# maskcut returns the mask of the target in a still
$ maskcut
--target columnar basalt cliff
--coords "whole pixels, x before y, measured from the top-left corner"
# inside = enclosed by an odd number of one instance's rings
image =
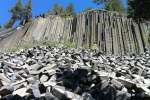
[[[19,43],[42,43],[46,40],[54,42],[63,42],[67,40],[74,43],[77,43],[78,46],[81,46],[86,45],[90,47],[94,44],[97,44],[100,50],[105,52],[106,54],[123,55],[130,53],[140,54],[144,52],[144,47],[147,47],[147,43],[148,43],[146,35],[148,28],[146,24],[142,23],[138,24],[131,19],[127,19],[127,17],[123,15],[112,12],[105,11],[101,10],[97,10],[92,12],[86,13],[80,13],[76,15],[78,16],[71,18],[62,18],[61,16],[53,15],[48,15],[45,17],[40,17],[35,18],[32,22],[27,24],[23,27],[19,27],[7,30],[1,31],[0,32],[0,49],[6,49],[11,48],[15,45]]]

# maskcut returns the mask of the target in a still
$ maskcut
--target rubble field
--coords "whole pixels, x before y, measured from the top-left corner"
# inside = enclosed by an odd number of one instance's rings
[[[1,94],[0,100],[150,100],[150,53],[147,49],[145,53],[137,55],[133,54],[124,56],[106,55],[102,52],[99,51],[85,50],[81,48],[72,48],[56,46],[52,47],[51,46],[41,47],[38,46],[28,50],[26,49],[22,49],[16,52],[12,53],[0,53],[0,67],[1,65],[0,74],[0,96]]]

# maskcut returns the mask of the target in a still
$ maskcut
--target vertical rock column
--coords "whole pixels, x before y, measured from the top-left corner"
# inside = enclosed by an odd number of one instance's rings
[[[143,44],[144,47],[148,47],[147,43],[148,45],[148,40],[146,34],[147,36],[146,32],[147,34],[146,29],[144,25],[144,23],[140,23],[139,26],[141,36]]]
[[[140,31],[138,26],[139,25],[134,22],[133,23],[133,28],[136,36],[138,48],[137,47],[138,51],[138,54],[140,54],[144,52],[143,45],[140,33]]]
[[[26,43],[30,43],[31,39],[32,39],[32,35],[39,21],[39,18],[38,18],[34,20],[31,24],[29,28],[26,32],[26,33],[22,39],[23,42]]]
[[[127,17],[123,15],[118,14],[101,10],[96,10],[96,11],[85,13],[81,13],[77,14],[77,16],[73,18],[63,18],[59,16],[55,15],[50,15],[46,18],[39,17],[34,20],[31,24],[29,28],[24,35],[22,40],[27,42],[29,43],[33,43],[36,41],[43,41],[48,40],[54,42],[63,42],[67,40],[72,42],[77,43],[77,46],[83,46],[84,42],[86,43],[86,46],[92,47],[93,44],[96,43],[101,51],[105,51],[107,54],[122,55],[129,53],[134,53],[138,54],[144,52],[144,47],[148,46],[147,45],[147,39],[146,37],[147,27],[145,23],[138,24],[136,23],[131,19],[127,19]]]
[[[127,54],[128,49],[127,51],[128,42],[127,44],[128,39],[127,41],[127,36],[125,24],[124,17],[121,17],[121,25],[122,23],[121,31],[123,40],[123,44],[124,54]]]
[[[118,43],[119,47],[119,51],[118,54],[121,55],[125,54],[124,53],[123,44],[121,32],[121,27],[120,29],[121,25],[120,27],[120,21],[118,17],[116,21],[117,21],[117,27],[118,35],[118,39],[119,45]]]

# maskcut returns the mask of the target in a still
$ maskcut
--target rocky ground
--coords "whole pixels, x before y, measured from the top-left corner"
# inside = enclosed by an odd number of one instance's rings
[[[27,50],[23,49],[17,52],[13,53],[2,53],[0,56],[0,67],[1,65],[0,74],[0,90],[1,100],[150,100],[150,55],[148,50],[143,54],[138,55],[118,56],[107,56],[99,52],[92,51],[79,48],[77,49],[73,48],[61,47],[54,47],[48,46],[43,48],[37,47]]]

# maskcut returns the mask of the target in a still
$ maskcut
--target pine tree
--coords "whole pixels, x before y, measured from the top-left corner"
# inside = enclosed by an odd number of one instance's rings
[[[110,0],[109,0],[109,4],[108,2],[105,8],[105,9],[109,11],[113,11],[112,5],[112,1]]]
[[[125,9],[123,3],[123,1],[121,0],[109,0],[109,1],[106,6],[106,10],[111,11],[115,11],[119,13],[123,13],[121,14],[125,13]]]
[[[52,14],[52,9],[51,11],[50,7],[48,11],[47,12],[46,10],[47,14]]]
[[[14,6],[10,9],[7,10],[12,13],[11,20],[12,21],[11,24],[13,24],[9,27],[13,27],[14,23],[18,20],[22,20],[23,12],[23,8],[22,1],[21,0],[17,0],[19,1],[14,5],[16,6]],[[9,20],[7,24],[9,23],[10,24]]]
[[[54,7],[52,8],[53,12],[57,13],[59,9],[58,1],[57,0],[55,4],[54,2]]]
[[[143,22],[150,21],[150,0],[129,0],[127,1],[128,7],[127,11],[128,15],[129,18],[133,18],[136,22]]]
[[[62,14],[64,11],[64,6],[60,5],[59,8],[59,12],[58,10],[59,13],[57,14]]]
[[[88,5],[86,8],[86,10],[82,10],[82,12],[85,12],[92,9],[93,8]]]
[[[12,28],[13,19],[10,18],[9,21],[4,24],[4,28]]]
[[[74,6],[72,2],[70,2],[66,8],[65,10],[68,15],[74,15],[76,13],[75,10]]]
[[[32,0],[29,0],[28,4],[27,2],[26,5],[24,7],[23,18],[22,25],[26,25],[24,24],[27,23],[31,21],[32,16],[33,12],[32,13],[32,8],[33,4],[32,6]]]
[[[58,5],[58,1],[57,0],[55,4],[54,2],[54,8],[53,6],[52,10],[56,15],[62,14],[64,10],[64,7],[62,5]]]
[[[88,6],[86,8],[87,11],[92,9],[92,7]]]
[[[105,8],[106,6],[109,1],[110,0],[93,0],[93,3],[97,3],[97,5],[104,4],[105,4]]]

